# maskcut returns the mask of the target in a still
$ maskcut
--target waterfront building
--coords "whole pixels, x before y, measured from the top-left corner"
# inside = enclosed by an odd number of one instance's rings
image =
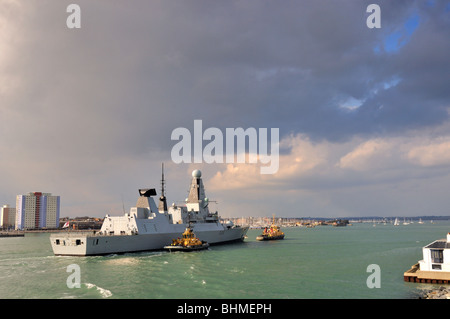
[[[450,233],[448,233],[446,239],[437,240],[422,248],[423,255],[423,259],[421,260],[409,270],[404,273],[404,280],[406,281],[426,283],[442,283],[446,284],[450,283]]]
[[[17,195],[16,202],[16,223],[15,228],[20,229],[56,228],[59,227],[60,205],[60,196],[54,196],[50,193],[35,192],[31,192],[25,195]]]
[[[425,271],[431,271],[446,272],[450,274],[450,233],[448,233],[446,239],[437,240],[424,247],[423,248],[423,260],[419,261],[420,270]]]
[[[6,228],[13,227],[15,226],[16,212],[16,208],[14,207],[9,207],[9,205],[3,205],[0,210],[0,227],[2,228]]]

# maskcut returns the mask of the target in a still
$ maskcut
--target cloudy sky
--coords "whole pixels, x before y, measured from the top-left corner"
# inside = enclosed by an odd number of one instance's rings
[[[192,169],[201,168],[208,197],[218,201],[217,208],[222,216],[307,216],[318,217],[450,215],[450,1],[356,1],[352,0],[288,1],[243,0],[239,1],[168,1],[0,0],[0,203],[14,206],[16,195],[36,190],[61,195],[61,216],[104,216],[107,212],[118,216],[135,204],[139,188],[159,187],[161,162],[165,162],[168,203],[185,200]],[[177,141],[171,140],[172,130],[183,126],[192,132],[195,119],[202,120],[203,128],[279,128],[279,169],[276,174],[260,175],[260,164],[216,163],[174,163],[170,153]],[[81,29],[69,29],[66,24],[69,3],[77,3],[81,9]],[[381,7],[381,28],[368,29],[366,8],[372,2]]]

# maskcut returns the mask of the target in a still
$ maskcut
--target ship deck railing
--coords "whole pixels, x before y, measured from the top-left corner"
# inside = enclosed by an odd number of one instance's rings
[[[113,232],[111,232],[103,233],[99,231],[93,230],[89,231],[87,230],[85,231],[78,231],[60,232],[51,234],[51,237],[62,237],[60,236],[69,237],[92,236],[104,237],[115,236],[129,236],[136,235],[139,233],[137,232],[130,232],[132,233],[124,232],[119,233]]]
[[[71,231],[67,232],[63,232],[53,233],[49,236],[54,237],[58,237],[64,235],[62,236],[71,237],[77,237],[87,235],[99,235],[99,232],[97,231]]]

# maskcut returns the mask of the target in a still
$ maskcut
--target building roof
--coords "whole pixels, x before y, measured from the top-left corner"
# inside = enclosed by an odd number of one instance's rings
[[[425,247],[426,248],[444,249],[450,248],[450,243],[443,239],[441,240],[437,240],[430,244]]]

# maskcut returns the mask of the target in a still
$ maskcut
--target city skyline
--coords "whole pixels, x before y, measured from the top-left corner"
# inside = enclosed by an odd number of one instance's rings
[[[155,188],[160,194],[161,162],[165,165],[167,204],[184,201],[188,194],[191,171],[200,169],[208,198],[217,201],[217,209],[223,217],[258,216],[308,216],[315,217],[380,216],[450,216],[450,115],[450,66],[448,62],[450,23],[450,5],[444,1],[291,1],[282,5],[271,2],[143,1],[106,3],[77,0],[81,13],[80,28],[69,28],[67,24],[69,1],[44,1],[39,2],[5,1],[0,4],[0,119],[0,174],[4,182],[0,186],[0,204],[14,205],[15,195],[27,190],[46,189],[64,198],[60,216],[90,216],[121,215],[135,205],[139,188]],[[194,136],[194,120],[201,120],[204,128],[214,128],[223,133],[229,128],[279,129],[278,170],[273,174],[261,174],[262,163],[195,163],[175,163],[170,153],[177,142],[170,137],[177,128],[186,128]],[[381,28],[369,28],[367,6],[377,3],[381,11]]]

